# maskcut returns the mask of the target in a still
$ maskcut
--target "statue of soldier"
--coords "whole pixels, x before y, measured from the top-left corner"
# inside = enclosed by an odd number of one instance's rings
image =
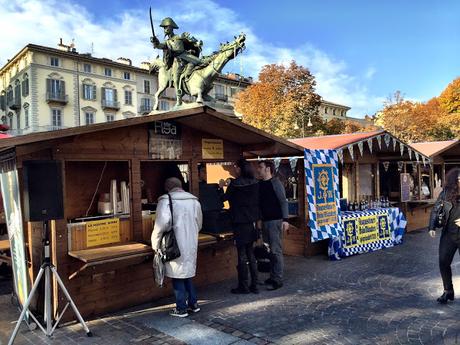
[[[163,60],[167,69],[173,67],[175,58],[177,62],[177,68],[173,73],[174,87],[176,88],[177,104],[175,105],[181,105],[182,101],[183,89],[182,91],[184,77],[186,81],[191,74],[195,67],[204,65],[203,61],[199,58],[202,47],[202,41],[199,41],[188,33],[186,32],[181,35],[176,35],[173,30],[179,28],[172,18],[166,17],[161,22],[160,27],[164,28],[165,42],[161,43],[156,36],[150,37],[154,48],[161,49],[163,50]]]

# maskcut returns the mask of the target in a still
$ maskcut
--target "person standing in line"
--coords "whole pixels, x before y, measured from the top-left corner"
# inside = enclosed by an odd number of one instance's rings
[[[257,237],[256,222],[260,219],[259,212],[258,182],[255,178],[253,168],[250,163],[243,159],[235,163],[234,167],[235,169],[236,179],[232,180],[223,197],[223,202],[228,200],[230,207],[230,214],[234,235],[238,258],[238,287],[231,289],[231,293],[238,294],[259,293],[257,285],[257,267],[253,249]],[[221,180],[219,185],[223,187],[225,181]],[[252,279],[249,285],[249,273]]]
[[[197,197],[183,190],[181,181],[177,178],[173,177],[167,179],[165,183],[166,194],[160,197],[157,205],[155,225],[151,237],[151,241],[153,250],[157,251],[160,247],[161,240],[164,233],[170,229],[172,223],[175,225],[173,229],[180,252],[180,257],[165,263],[165,276],[172,278],[172,282],[176,301],[176,307],[170,313],[171,316],[180,317],[187,317],[190,312],[196,313],[201,310],[197,302],[196,292],[192,280],[196,273],[196,269],[198,242],[198,234],[202,226],[202,213],[200,204]],[[172,216],[170,208],[170,199],[172,202]]]
[[[452,272],[451,265],[456,252],[460,251],[460,168],[453,168],[446,176],[446,184],[431,212],[429,226],[429,233],[431,237],[435,237],[435,230],[437,226],[438,216],[441,212],[444,221],[441,228],[442,229],[439,246],[439,266],[444,288],[444,293],[436,300],[441,304],[446,304],[449,300],[454,301],[454,292],[452,280]]]
[[[270,277],[265,281],[265,285],[269,285],[268,290],[276,290],[283,286],[283,278],[284,266],[282,242],[282,232],[287,230],[289,226],[288,219],[288,205],[284,187],[278,178],[274,177],[275,167],[272,161],[265,160],[258,163],[258,173],[262,180],[259,183],[259,190],[260,206],[262,222],[262,232],[264,242],[269,244],[270,252]]]

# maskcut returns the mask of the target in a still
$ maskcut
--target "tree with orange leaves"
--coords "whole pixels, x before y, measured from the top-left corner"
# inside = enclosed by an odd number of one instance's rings
[[[302,135],[311,134],[323,129],[324,123],[318,114],[318,107],[320,103],[320,98],[315,91],[315,78],[308,69],[292,61],[288,67],[282,65],[272,64],[264,66],[259,75],[260,80],[236,95],[235,110],[242,115],[244,122],[279,136],[286,137],[298,137]],[[309,119],[313,123],[312,127],[307,126]]]

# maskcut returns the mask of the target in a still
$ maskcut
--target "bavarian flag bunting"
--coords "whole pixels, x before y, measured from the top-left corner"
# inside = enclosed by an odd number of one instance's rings
[[[330,238],[338,237],[341,231],[340,208],[338,161],[337,150],[313,150],[305,149],[305,158],[304,162],[305,166],[306,186],[306,202],[308,206],[308,224],[311,230],[311,241],[314,242]]]

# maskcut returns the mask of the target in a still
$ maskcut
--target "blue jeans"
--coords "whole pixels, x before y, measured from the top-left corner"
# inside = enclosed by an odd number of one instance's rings
[[[188,306],[193,307],[197,302],[196,292],[192,282],[192,278],[180,279],[172,278],[173,287],[176,301],[176,308],[181,311],[186,311]]]

